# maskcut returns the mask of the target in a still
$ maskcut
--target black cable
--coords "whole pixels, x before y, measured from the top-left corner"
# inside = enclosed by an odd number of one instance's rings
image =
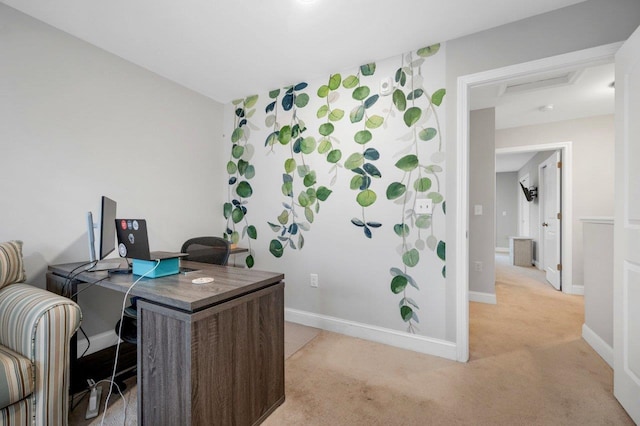
[[[77,357],[77,359],[79,359],[85,356],[85,355],[88,351],[90,347],[91,342],[87,335],[84,331],[82,327],[79,328],[79,329],[84,336],[87,342],[87,347],[80,357]]]
[[[84,272],[88,269],[90,269],[95,266],[98,262],[97,260],[93,261],[82,263],[73,269],[67,274],[65,278],[66,278],[61,290],[61,295],[64,296],[68,285],[80,274]],[[88,265],[92,265],[88,268],[82,269],[78,272],[74,274],[77,270]]]
[[[81,284],[88,284],[87,286],[82,289],[77,291],[70,296],[69,298],[72,298],[76,296],[80,293],[83,292],[93,286],[109,278],[109,276],[105,276],[107,277],[104,277],[92,282],[84,282]]]

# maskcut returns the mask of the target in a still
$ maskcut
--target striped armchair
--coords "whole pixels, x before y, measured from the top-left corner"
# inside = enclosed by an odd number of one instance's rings
[[[40,425],[45,426],[68,425],[69,379],[69,341],[79,326],[81,319],[80,307],[71,300],[54,294],[46,290],[22,283],[25,279],[22,255],[22,241],[0,242],[0,425]]]

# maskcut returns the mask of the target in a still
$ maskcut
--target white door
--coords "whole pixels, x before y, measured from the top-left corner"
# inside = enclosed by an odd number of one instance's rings
[[[640,29],[637,29],[616,55],[615,89],[616,102],[615,119],[616,123],[615,186],[616,190],[614,236],[614,394],[635,422],[640,424]]]
[[[530,212],[529,208],[530,204],[527,200],[523,191],[518,191],[519,193],[520,214],[519,227],[519,236],[530,236]],[[523,186],[528,189],[530,187],[529,174],[525,174],[520,180]]]
[[[557,290],[561,290],[560,257],[561,228],[560,219],[560,197],[561,193],[560,188],[561,177],[560,170],[560,151],[556,151],[544,162],[540,165],[539,169],[540,175],[539,190],[542,226],[542,250],[543,269],[545,272],[547,281]]]

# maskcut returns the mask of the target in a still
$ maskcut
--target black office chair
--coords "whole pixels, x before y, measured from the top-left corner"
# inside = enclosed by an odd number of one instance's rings
[[[207,237],[198,237],[189,239],[182,245],[181,252],[189,255],[182,259],[186,260],[221,265],[226,265],[230,254],[230,243],[222,237],[205,236]]]

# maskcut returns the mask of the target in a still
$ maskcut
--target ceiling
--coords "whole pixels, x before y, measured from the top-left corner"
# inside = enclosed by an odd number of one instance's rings
[[[472,88],[470,94],[470,106],[471,110],[494,107],[495,115],[496,129],[502,129],[589,117],[614,113],[615,105],[615,91],[611,85],[615,77],[614,63],[607,63],[560,72],[531,75],[504,83],[490,85]],[[496,154],[496,172],[511,172],[520,170],[537,152],[528,153]]]
[[[576,0],[319,0],[305,5],[298,0],[114,0],[108,1],[86,0],[0,0],[5,4],[197,92],[224,103],[237,98],[306,80],[316,79],[338,71],[385,58],[435,43],[452,39],[584,1]]]
[[[472,88],[470,96],[470,106],[471,110],[491,107],[495,107],[496,129],[502,129],[536,124],[540,124],[614,113],[614,89],[609,85],[615,80],[614,63],[606,64],[560,72],[534,75],[504,83]],[[550,104],[553,109],[543,109]]]

